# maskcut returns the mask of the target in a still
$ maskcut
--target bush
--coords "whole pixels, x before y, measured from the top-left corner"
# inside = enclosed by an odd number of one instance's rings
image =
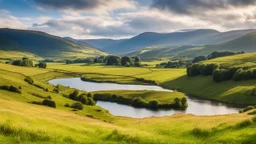
[[[21,88],[13,86],[0,86],[0,89],[5,90],[12,92],[18,93],[21,94],[22,92],[21,93]]]
[[[140,97],[137,97],[133,99],[132,102],[132,106],[137,107],[145,107],[147,105],[145,101]]]
[[[252,91],[251,95],[254,96],[256,96],[256,89],[255,87]]]
[[[25,77],[24,81],[32,85],[34,82],[34,80],[29,76],[27,77]]]
[[[253,106],[247,106],[247,107],[239,111],[241,113],[243,113],[249,111],[253,109],[255,109],[255,107]]]
[[[70,104],[67,103],[63,106],[66,107],[70,107]]]
[[[153,100],[149,102],[149,108],[153,109],[157,109],[158,107],[158,101],[154,100]]]
[[[56,108],[56,103],[54,101],[47,99],[45,99],[42,104],[46,106]]]
[[[47,66],[48,65],[44,62],[40,62],[37,66],[40,68],[46,68]]]
[[[83,110],[83,104],[80,102],[75,102],[71,105],[71,109],[72,108],[79,110]]]
[[[77,100],[78,99],[79,91],[78,90],[74,90],[74,92],[69,95],[69,98],[73,100]]]

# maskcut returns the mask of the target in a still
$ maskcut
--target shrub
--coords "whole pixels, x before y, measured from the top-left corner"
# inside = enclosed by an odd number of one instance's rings
[[[78,90],[74,90],[74,92],[69,95],[69,98],[73,100],[77,100],[78,98],[79,91]]]
[[[149,102],[149,108],[153,109],[157,109],[158,107],[158,101],[154,100],[153,100]]]
[[[47,99],[46,99],[41,103],[44,105],[50,107],[56,108],[56,103],[54,101]]]
[[[247,106],[247,107],[239,111],[241,113],[243,113],[251,110],[255,108],[254,106]]]
[[[59,93],[59,89],[58,88],[54,88],[53,91],[53,92],[58,93]]]
[[[72,108],[79,110],[83,110],[83,104],[80,102],[75,102],[71,105],[71,109]]]
[[[254,96],[256,96],[256,89],[255,87],[252,91],[251,95]]]
[[[24,81],[30,84],[33,84],[34,82],[34,80],[29,76],[27,77],[25,77]]]
[[[70,104],[67,103],[63,106],[66,107],[70,107]]]
[[[44,62],[40,62],[37,66],[40,68],[46,68],[47,66],[48,65]]]
[[[137,107],[145,107],[146,103],[141,97],[135,97],[132,101],[132,106]]]
[[[21,90],[18,88],[14,86],[10,86],[9,89],[9,91],[21,94]]]

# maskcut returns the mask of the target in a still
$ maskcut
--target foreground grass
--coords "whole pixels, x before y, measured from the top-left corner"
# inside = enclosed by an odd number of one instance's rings
[[[101,121],[89,118],[61,110],[38,106],[11,100],[5,100],[0,97],[0,113],[1,117],[0,122],[0,132],[1,142],[10,143],[132,143],[130,144],[139,143],[186,143],[190,144],[203,143],[252,143],[256,140],[254,136],[256,125],[254,122],[247,123],[251,116],[244,114],[239,114],[220,116],[200,117],[189,115],[176,115],[168,117],[158,118],[132,119],[115,117],[115,119],[112,123],[108,123]]]

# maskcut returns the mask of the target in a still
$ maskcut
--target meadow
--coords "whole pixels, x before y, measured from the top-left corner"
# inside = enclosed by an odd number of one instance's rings
[[[246,113],[214,116],[201,116],[178,114],[159,118],[155,117],[138,119],[132,118],[113,116],[107,111],[97,106],[88,106],[84,105],[84,109],[79,111],[74,111],[70,108],[63,106],[67,103],[71,104],[73,101],[63,95],[71,93],[74,89],[62,86],[59,87],[59,93],[52,92],[56,87],[47,83],[48,80],[63,77],[79,77],[86,75],[93,79],[99,75],[103,75],[101,79],[112,77],[118,81],[126,80],[125,83],[136,83],[136,78],[142,78],[156,81],[162,86],[166,88],[174,89],[198,96],[232,103],[251,104],[255,104],[256,98],[249,96],[249,92],[255,85],[255,80],[240,82],[235,82],[229,81],[221,83],[214,83],[210,77],[205,77],[201,76],[190,78],[186,77],[186,71],[184,68],[176,69],[159,69],[151,67],[143,68],[137,68],[112,66],[75,64],[48,63],[47,69],[19,67],[5,64],[0,64],[0,85],[11,85],[22,88],[21,94],[11,92],[4,90],[0,90],[0,143],[112,143],[158,143],[173,143],[177,144],[182,143],[194,144],[201,143],[211,143],[215,144],[220,143],[256,143],[255,133],[256,121],[254,116]],[[50,95],[57,105],[56,109],[30,103],[34,101],[41,101]],[[36,85],[40,85],[43,89],[27,83],[23,79],[30,75],[34,80]],[[115,91],[129,97],[134,94],[131,92]],[[147,100],[155,99],[149,93],[143,97]],[[167,101],[163,96],[161,102]],[[222,61],[220,58],[214,61]],[[80,93],[86,93],[81,90]],[[49,91],[45,91],[46,87]]]

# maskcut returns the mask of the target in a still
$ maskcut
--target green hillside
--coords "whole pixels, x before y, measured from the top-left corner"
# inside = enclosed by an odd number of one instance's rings
[[[85,57],[99,55],[105,55],[105,53],[93,48],[79,45],[72,42],[68,40],[58,37],[41,32],[35,31],[24,30],[4,29],[0,29],[0,50],[11,51],[27,52],[35,54],[42,57],[57,57],[68,58]]]
[[[224,51],[226,50],[240,52],[240,51],[251,52],[256,52],[256,32],[253,32],[228,42],[222,43],[215,45],[205,45],[197,46],[193,45],[183,46],[163,46],[163,45],[148,47],[128,54],[126,55],[133,56],[139,56],[143,59],[151,59],[161,58],[182,57],[186,57],[193,58],[197,56],[206,55],[210,54],[214,51]]]
[[[255,117],[245,113],[241,114],[236,114],[212,116],[201,116],[178,114],[166,117],[155,117],[139,119],[123,117],[113,116],[107,111],[97,106],[88,106],[84,105],[84,109],[79,111],[74,111],[67,107],[63,107],[67,103],[74,102],[61,94],[66,93],[71,93],[73,89],[63,87],[59,87],[60,93],[53,92],[54,87],[46,82],[46,81],[55,77],[73,77],[70,72],[74,72],[86,73],[84,72],[112,73],[122,75],[135,75],[143,76],[161,81],[172,81],[184,74],[182,69],[155,69],[151,72],[145,68],[133,68],[111,67],[52,64],[50,66],[55,69],[63,69],[62,71],[54,71],[51,69],[46,69],[19,67],[5,64],[0,64],[0,85],[11,85],[22,88],[22,94],[11,92],[4,90],[0,90],[0,143],[12,144],[15,143],[33,143],[37,144],[48,143],[61,143],[65,144],[76,143],[80,144],[91,143],[127,144],[144,143],[149,143],[156,144],[163,143],[180,144],[184,143],[188,144],[205,143],[213,144],[220,143],[255,143]],[[57,107],[56,109],[29,103],[35,101],[41,101],[50,95],[56,103]],[[48,88],[48,92],[27,83],[23,81],[26,76],[31,76],[34,80],[36,84]],[[64,69],[69,70],[69,73],[65,73]],[[124,69],[129,72],[124,73]]]

